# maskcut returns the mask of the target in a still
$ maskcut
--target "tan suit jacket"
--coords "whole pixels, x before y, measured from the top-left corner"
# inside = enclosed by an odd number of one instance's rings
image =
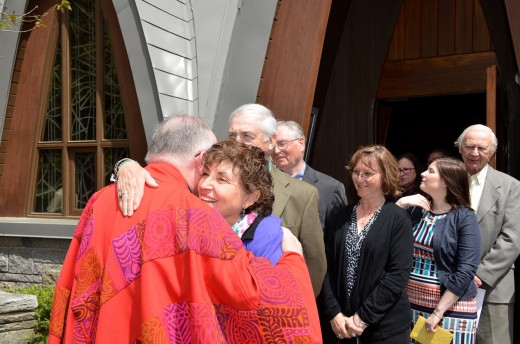
[[[326,270],[326,262],[323,233],[318,212],[319,195],[316,188],[305,182],[295,179],[273,166],[271,171],[274,186],[273,190],[275,198],[273,209],[273,215],[281,217],[283,226],[289,228],[294,235],[298,238],[302,245],[304,256],[310,275],[314,290],[315,296],[319,295]]]

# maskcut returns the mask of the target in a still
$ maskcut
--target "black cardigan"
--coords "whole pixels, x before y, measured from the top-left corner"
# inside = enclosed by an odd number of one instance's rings
[[[412,226],[409,217],[405,211],[391,202],[386,202],[366,236],[362,244],[357,277],[349,300],[346,293],[345,244],[346,233],[349,227],[353,205],[349,205],[342,217],[343,225],[339,227],[330,238],[326,245],[328,269],[318,301],[321,312],[329,321],[341,312],[347,316],[351,316],[357,311],[362,320],[369,324],[361,336],[363,343],[369,343],[373,340],[382,340],[388,337],[402,333],[410,329],[411,321],[411,311],[405,287],[408,281],[412,265],[413,255],[413,243]],[[330,324],[321,331],[332,331]]]

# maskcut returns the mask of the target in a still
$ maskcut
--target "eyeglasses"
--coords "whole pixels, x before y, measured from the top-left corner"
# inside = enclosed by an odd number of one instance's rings
[[[375,173],[371,172],[367,172],[363,173],[359,171],[355,170],[351,172],[352,178],[361,178],[367,180],[371,179],[372,178],[376,175],[380,173],[379,172]]]
[[[281,150],[284,150],[293,142],[300,139],[301,138],[295,138],[295,139],[287,141],[280,141],[276,142],[276,146]]]
[[[399,169],[400,173],[407,174],[411,173],[412,170],[415,170],[415,168],[402,168],[404,169]]]

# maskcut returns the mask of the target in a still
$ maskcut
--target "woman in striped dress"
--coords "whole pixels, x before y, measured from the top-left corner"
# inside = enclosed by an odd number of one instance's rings
[[[413,225],[414,245],[414,260],[409,282],[406,288],[411,305],[414,323],[420,315],[426,318],[426,330],[435,332],[438,325],[454,333],[453,344],[475,343],[477,319],[476,287],[474,278],[480,259],[481,242],[479,226],[474,212],[470,207],[469,184],[466,168],[461,161],[450,158],[441,158],[433,161],[422,175],[421,189],[430,196],[431,201],[420,195],[415,195],[402,198],[395,203],[403,207],[419,206],[424,208],[422,219]]]

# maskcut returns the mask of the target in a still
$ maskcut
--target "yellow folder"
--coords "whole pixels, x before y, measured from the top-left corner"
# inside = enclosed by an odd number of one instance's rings
[[[422,344],[450,344],[453,338],[453,334],[446,330],[438,326],[436,332],[430,332],[426,330],[426,319],[420,315],[411,333],[411,338]]]

